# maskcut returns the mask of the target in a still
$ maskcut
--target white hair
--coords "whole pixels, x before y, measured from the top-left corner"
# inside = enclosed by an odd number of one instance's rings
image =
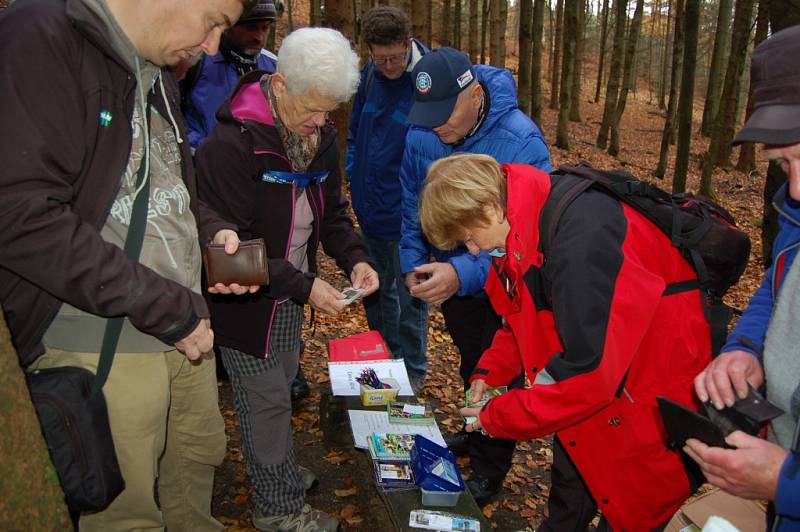
[[[359,80],[359,58],[353,50],[349,41],[339,32],[330,28],[314,27],[306,27],[295,30],[283,39],[278,54],[278,72],[284,76],[288,91],[294,95],[303,94],[310,90],[316,90],[319,94],[341,102],[349,100],[356,91]]]

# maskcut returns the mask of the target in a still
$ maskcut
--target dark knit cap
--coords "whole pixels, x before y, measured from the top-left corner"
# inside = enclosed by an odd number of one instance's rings
[[[275,21],[277,18],[277,12],[273,0],[259,0],[253,7],[241,16],[237,22],[237,24],[250,22],[267,20],[268,21]]]

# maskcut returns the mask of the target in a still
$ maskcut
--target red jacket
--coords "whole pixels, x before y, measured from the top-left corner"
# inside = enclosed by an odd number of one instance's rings
[[[600,191],[591,189],[579,197],[564,211],[546,258],[539,250],[539,216],[554,178],[527,165],[502,165],[508,178],[507,213],[511,228],[506,244],[507,257],[495,260],[485,288],[505,324],[479,362],[472,379],[483,378],[491,386],[505,385],[522,372],[534,384],[527,389],[513,390],[491,401],[479,415],[484,428],[494,437],[527,440],[556,432],[607,519],[615,530],[648,530],[667,520],[690,493],[690,484],[678,453],[667,448],[655,398],[662,395],[687,405],[693,405],[693,379],[710,361],[710,335],[697,290],[662,297],[666,285],[695,278],[695,272],[660,231],[635,210]]]

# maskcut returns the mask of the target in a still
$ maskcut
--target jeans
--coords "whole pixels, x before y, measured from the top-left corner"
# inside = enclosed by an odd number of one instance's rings
[[[399,242],[375,239],[370,238],[362,234],[362,238],[367,246],[380,280],[380,288],[378,292],[364,299],[364,305],[370,329],[379,331],[393,354],[394,358],[403,358],[408,371],[423,376],[427,369],[427,352],[428,308],[425,302],[411,296],[405,284],[399,261]]]

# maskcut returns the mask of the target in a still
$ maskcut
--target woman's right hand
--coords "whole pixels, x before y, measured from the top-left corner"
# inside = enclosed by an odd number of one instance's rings
[[[317,277],[314,280],[309,298],[309,302],[315,310],[328,314],[334,315],[339,313],[345,306],[344,300],[345,296],[325,281]]]
[[[470,398],[473,404],[481,400],[488,387],[484,379],[476,379],[470,383]]]

